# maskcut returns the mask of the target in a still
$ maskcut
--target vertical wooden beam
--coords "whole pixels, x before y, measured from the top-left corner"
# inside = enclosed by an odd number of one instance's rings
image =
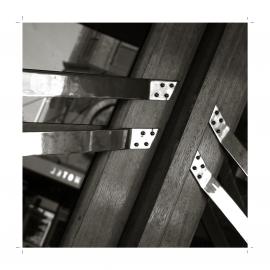
[[[218,105],[230,127],[234,130],[239,120],[246,103],[247,89],[247,24],[229,24],[226,28],[223,36],[201,90],[184,132],[165,178],[164,182],[140,240],[139,246],[143,247],[156,246],[189,246],[205,207],[206,198],[194,179],[189,170],[193,159],[197,150],[199,150],[208,167],[216,176],[221,164],[223,155],[223,150],[217,141],[208,125],[208,121],[215,105]]]
[[[149,151],[117,151],[98,155],[90,170],[77,205],[75,209],[62,243],[63,246],[94,246],[98,247],[107,246],[116,246],[118,242],[131,209],[133,205],[146,172],[156,147],[157,143],[173,107],[174,101],[167,102],[161,102],[135,101],[121,102],[113,116],[111,128],[132,127],[138,127],[143,128],[156,127],[160,128],[159,135]],[[152,30],[144,48],[139,58],[132,75],[135,77],[154,78],[158,78],[183,81],[205,28],[205,24],[156,24]],[[175,97],[179,94],[181,83],[175,91]]]
[[[133,247],[137,245],[158,195],[169,167],[187,123],[194,105],[203,83],[208,70],[217,48],[225,27],[225,24],[208,24],[199,45],[190,67],[175,105],[165,128],[150,166],[148,170],[140,191],[128,220],[127,224],[119,242],[119,246],[124,246]]]

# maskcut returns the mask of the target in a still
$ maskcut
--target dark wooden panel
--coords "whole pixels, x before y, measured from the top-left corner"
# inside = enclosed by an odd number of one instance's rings
[[[205,80],[178,147],[166,176],[165,180],[141,238],[139,246],[189,246],[202,214],[205,206],[206,198],[189,171],[194,156],[198,148],[209,169],[216,175],[220,167],[222,161],[223,151],[207,124],[215,104],[217,104],[223,113],[226,120],[230,126],[234,130],[240,118],[242,112],[246,103],[247,85],[247,28],[246,24],[229,24],[226,28],[224,34]]]
[[[118,242],[131,209],[133,205],[158,141],[159,135],[149,151],[118,151],[99,155],[96,159],[92,167],[88,176],[80,198],[71,220],[63,242],[63,246],[116,246]],[[133,77],[154,78],[158,78],[183,81],[199,42],[205,28],[205,24],[157,24],[153,28],[135,67]],[[115,113],[111,124],[111,128],[132,127],[139,127],[143,128],[156,127],[160,128],[160,135],[173,107],[174,101],[167,102],[153,103],[146,101],[129,101],[127,102],[121,102]],[[180,86],[175,91],[176,96],[179,92]]]
[[[199,93],[221,38],[226,24],[208,24],[199,45],[190,67],[175,105],[165,128],[150,166],[148,170],[140,191],[128,220],[127,224],[119,242],[119,246],[132,247],[137,246],[152,209],[154,205],[174,155],[191,113],[197,97]]]

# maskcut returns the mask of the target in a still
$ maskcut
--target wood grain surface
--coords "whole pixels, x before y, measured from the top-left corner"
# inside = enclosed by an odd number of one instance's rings
[[[197,150],[200,152],[208,167],[216,177],[220,168],[224,153],[222,149],[208,125],[208,121],[215,105],[218,105],[230,127],[234,130],[241,116],[243,110],[246,104],[247,94],[247,24],[228,24],[203,85],[182,137],[167,174],[160,192],[147,223],[139,243],[139,247],[177,246],[186,247],[190,245],[205,206],[206,198],[189,171],[192,161]]]
[[[200,42],[185,79],[180,93],[178,97],[160,140],[142,185],[135,203],[130,214],[129,218],[119,242],[117,246],[126,247],[136,247],[139,241],[156,200],[179,143],[201,88],[208,70],[216,51],[225,28],[226,24],[208,24]]]
[[[72,216],[61,246],[87,247],[103,247],[116,246],[118,242],[131,209],[133,205],[163,129],[168,119],[174,104],[174,100],[167,102],[131,101],[120,102],[113,117],[110,128],[159,128],[159,135],[150,150],[134,151],[117,151],[98,155],[90,169],[80,197]],[[205,28],[205,24],[156,24],[151,31],[134,69],[132,76],[152,79],[156,78],[181,81],[175,92],[175,97],[179,94],[181,86]]]

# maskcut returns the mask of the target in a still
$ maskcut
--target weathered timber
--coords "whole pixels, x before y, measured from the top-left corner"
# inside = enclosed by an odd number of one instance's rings
[[[142,235],[138,246],[145,247],[168,246],[178,246],[185,247],[190,245],[192,239],[204,210],[206,200],[206,196],[200,189],[189,170],[196,151],[199,150],[208,167],[216,177],[220,167],[224,153],[222,149],[207,123],[216,104],[221,109],[227,122],[234,131],[246,104],[247,88],[247,24],[228,24],[226,28],[197,100],[170,166],[159,194]]]
[[[165,129],[145,178],[140,191],[133,208],[122,236],[118,245],[132,247],[137,246],[140,238],[155,202],[177,147],[189,118],[191,112],[195,103],[208,70],[224,30],[226,24],[208,24],[192,62],[182,88]]]
[[[149,151],[130,151],[114,152],[98,155],[90,169],[81,194],[70,221],[62,243],[63,246],[86,246],[93,247],[116,246],[135,200],[156,147],[159,136]],[[136,64],[132,76],[140,78],[159,78],[181,81],[174,93],[177,97],[181,88],[181,83],[185,77],[202,35],[206,24],[158,24],[153,27]],[[164,103],[153,103],[146,101],[124,101],[119,104],[114,114],[110,128],[158,127],[160,136],[168,119],[174,104],[174,100]]]

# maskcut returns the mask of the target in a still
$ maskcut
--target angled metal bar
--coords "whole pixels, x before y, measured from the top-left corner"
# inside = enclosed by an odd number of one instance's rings
[[[227,125],[225,120],[217,106],[215,106],[215,107],[209,121],[209,125],[210,125],[214,133],[221,144],[224,148],[231,156],[246,175],[248,175],[247,160],[247,151],[236,137],[231,131],[229,126]]]
[[[190,170],[196,180],[200,186],[213,201],[228,219],[235,228],[240,234],[247,243],[248,236],[248,228],[247,219],[246,215],[245,215],[234,201],[222,187],[209,170],[206,166],[204,161],[201,156],[199,152],[197,151]]]
[[[54,123],[50,123],[38,122],[40,123],[32,122],[23,122],[23,132],[38,132],[65,131],[84,131],[99,130],[103,130],[105,126],[101,126],[82,124],[64,124]]]
[[[217,217],[210,203],[209,205],[209,202],[205,209],[204,213],[202,217],[202,223],[204,227],[212,241],[215,247],[228,247],[230,246],[225,234]]]
[[[234,174],[228,159],[230,157],[225,157],[223,161],[223,163],[219,173],[219,181],[224,188],[230,195],[239,206],[244,213],[247,214],[247,205],[243,197],[240,192],[239,188],[237,184],[237,180],[235,174]],[[243,175],[245,175],[244,174],[240,168],[239,169]]]
[[[103,151],[110,151],[126,149],[149,149],[151,146],[158,131],[157,129],[121,129],[117,130],[101,130],[79,131],[63,131],[41,132],[23,132],[23,141],[22,146],[23,156],[36,155],[63,154],[72,153],[98,152]]]
[[[30,97],[54,97],[77,98],[96,98],[131,99],[154,100],[169,100],[171,97],[175,88],[178,83],[177,81],[159,80],[139,79],[120,77],[93,75],[82,73],[60,72],[52,71],[30,70],[25,69],[23,72],[23,95]]]

